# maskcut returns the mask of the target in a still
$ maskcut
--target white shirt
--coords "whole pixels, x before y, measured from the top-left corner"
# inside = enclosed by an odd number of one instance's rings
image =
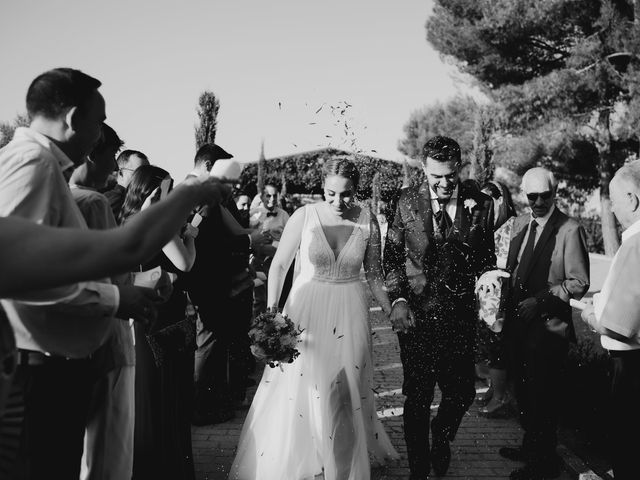
[[[613,259],[611,266],[600,293],[594,295],[594,313],[598,323],[606,328],[629,338],[635,338],[635,344],[623,343],[605,335],[601,335],[601,345],[608,350],[631,350],[640,349],[640,278],[637,273],[640,268],[640,219],[626,229],[622,235],[622,243]]]
[[[261,206],[254,209],[250,210],[250,227],[254,229],[258,229],[272,233],[278,232],[274,238],[275,240],[279,240],[281,233],[289,218],[288,212],[276,206],[273,211],[277,215],[273,216],[266,216],[269,211],[265,206]]]
[[[18,348],[38,351],[75,358],[87,357],[104,342],[112,330],[115,321],[114,316],[119,304],[119,290],[108,282],[85,282],[57,288],[37,291],[13,300],[1,300],[14,331]],[[41,224],[60,227],[87,228],[63,175],[63,171],[73,166],[71,160],[47,137],[29,128],[16,128],[13,140],[0,151],[0,216],[19,216]]]
[[[456,186],[446,206],[447,213],[452,221],[453,222],[455,221],[457,210],[458,186]],[[440,211],[440,204],[436,193],[430,185],[429,187],[432,211],[435,214]]]
[[[544,217],[535,217],[531,213],[531,219],[527,227],[527,231],[524,238],[519,251],[517,259],[519,263],[529,238],[531,221],[535,220],[538,225],[535,232],[534,247],[537,243],[539,239],[541,234],[545,227],[550,217],[553,213],[556,207],[553,205]]]

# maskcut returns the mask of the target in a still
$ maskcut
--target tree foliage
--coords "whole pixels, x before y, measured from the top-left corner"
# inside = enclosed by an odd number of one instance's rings
[[[438,0],[427,23],[427,38],[438,51],[454,59],[462,70],[476,78],[490,97],[499,105],[501,114],[497,120],[501,136],[528,149],[531,154],[530,159],[550,163],[569,174],[574,173],[573,166],[591,174],[597,168],[602,204],[603,232],[607,254],[617,249],[616,229],[609,203],[608,186],[612,170],[633,151],[637,151],[640,114],[640,102],[635,98],[640,86],[640,27],[635,19],[633,5],[622,0]],[[580,152],[587,154],[587,160],[574,162]]]
[[[264,182],[274,184],[282,188],[282,180],[286,179],[287,193],[307,193],[318,194],[322,193],[322,165],[331,158],[350,158],[358,168],[360,175],[358,194],[359,198],[371,198],[373,195],[374,177],[378,176],[377,186],[381,200],[386,201],[392,197],[402,184],[403,178],[402,165],[378,158],[331,148],[327,148],[298,154],[268,159],[264,160]],[[240,183],[244,185],[256,184],[258,180],[258,162],[244,166]]]
[[[197,112],[198,118],[198,123],[195,128],[195,137],[196,149],[200,148],[203,144],[214,143],[217,131],[217,117],[220,106],[219,100],[213,92],[209,91],[205,91],[199,96]]]

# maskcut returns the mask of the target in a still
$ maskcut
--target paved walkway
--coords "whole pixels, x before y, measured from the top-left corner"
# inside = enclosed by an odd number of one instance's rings
[[[463,420],[456,439],[452,444],[452,461],[446,479],[508,479],[509,472],[522,465],[505,459],[498,455],[497,451],[500,446],[510,445],[517,446],[521,438],[521,431],[516,420],[490,420],[479,416],[474,405]],[[381,315],[374,311],[371,315],[374,350],[373,354],[375,365],[374,382],[378,392],[377,405],[378,411],[395,447],[404,456],[397,465],[374,471],[372,478],[376,480],[394,480],[407,479],[409,475],[403,433],[402,416],[404,396],[400,392],[402,375],[397,338]],[[193,428],[193,446],[198,480],[226,480],[233,458],[246,410],[239,410],[235,419],[219,425]],[[436,410],[440,398],[438,392],[431,409]],[[564,472],[560,479],[566,480],[573,477]],[[483,391],[479,383],[477,391]]]

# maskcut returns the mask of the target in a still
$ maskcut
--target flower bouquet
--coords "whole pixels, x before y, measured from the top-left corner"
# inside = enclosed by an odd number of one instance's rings
[[[293,322],[284,314],[275,310],[269,310],[256,317],[249,332],[249,336],[251,343],[251,352],[257,359],[265,361],[272,368],[279,366],[283,363],[292,363],[300,353],[295,347],[301,340],[299,338],[303,330],[295,326]]]

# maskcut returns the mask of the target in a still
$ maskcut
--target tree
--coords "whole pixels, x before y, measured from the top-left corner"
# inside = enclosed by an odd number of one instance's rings
[[[0,148],[4,147],[4,146],[10,142],[13,137],[16,128],[29,126],[29,117],[25,114],[19,114],[10,122],[0,122]]]
[[[265,173],[266,161],[264,151],[264,139],[261,144],[260,157],[258,161],[257,172],[257,191],[260,196],[264,190],[265,182]]]
[[[564,144],[570,146],[578,138],[591,143],[598,152],[598,168],[605,253],[613,254],[619,245],[608,193],[608,186],[616,159],[620,157],[614,149],[628,147],[628,143],[612,136],[612,114],[619,103],[630,105],[627,121],[634,137],[639,136],[637,108],[632,93],[636,87],[640,68],[640,25],[634,21],[634,6],[622,0],[550,0],[542,2],[535,0],[438,0],[427,24],[427,38],[438,51],[457,60],[460,68],[477,79],[491,98],[500,103],[504,113],[501,126],[510,135],[543,138],[537,131],[544,131],[551,124],[562,124],[567,134]]]
[[[199,96],[197,113],[199,121],[195,128],[195,137],[196,149],[199,149],[202,145],[215,143],[215,138],[217,131],[217,117],[220,106],[219,101],[213,92],[205,91]]]

